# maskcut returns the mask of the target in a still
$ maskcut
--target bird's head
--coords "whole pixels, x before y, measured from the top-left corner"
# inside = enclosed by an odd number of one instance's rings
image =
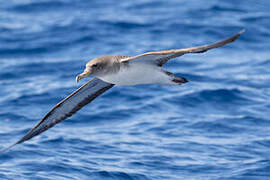
[[[98,77],[105,73],[106,73],[106,67],[108,66],[108,62],[101,58],[97,58],[90,60],[86,65],[86,67],[83,73],[79,74],[76,78],[76,82],[77,82],[82,79],[86,77],[91,76],[91,75],[94,76]]]

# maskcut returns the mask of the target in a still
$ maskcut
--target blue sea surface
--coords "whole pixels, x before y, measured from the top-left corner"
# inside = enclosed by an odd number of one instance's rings
[[[170,61],[165,67],[170,71],[188,79],[189,83],[179,86],[144,85],[132,86],[115,86],[73,116],[40,135],[0,155],[0,180],[68,180],[72,179],[79,180],[209,180],[270,180],[270,4],[270,0],[228,0],[224,1],[210,0],[206,1],[192,0],[138,0],[134,1],[122,0],[117,1],[103,0],[94,1],[82,0],[10,0],[1,2],[0,9],[0,150],[18,140],[46,114],[52,107],[88,80],[86,79],[76,85],[75,77],[84,70],[85,64],[91,59],[99,56],[112,54],[135,55],[149,51],[167,49],[184,48],[211,43],[221,40],[245,28],[246,32],[234,43],[200,54],[188,54]]]

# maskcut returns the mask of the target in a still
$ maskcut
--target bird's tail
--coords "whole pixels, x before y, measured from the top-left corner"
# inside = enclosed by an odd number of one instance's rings
[[[165,74],[166,73],[169,77],[170,76],[171,81],[175,84],[182,85],[180,84],[186,83],[189,81],[185,78],[180,76],[178,76],[172,73],[165,70],[163,70]]]
[[[187,83],[188,81],[186,78],[178,76],[174,76],[172,80],[173,82],[180,85],[184,83]]]

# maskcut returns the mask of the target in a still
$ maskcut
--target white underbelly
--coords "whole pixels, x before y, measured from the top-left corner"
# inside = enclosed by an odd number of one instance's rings
[[[98,77],[99,78],[104,81],[110,83],[118,85],[127,85],[148,84],[173,84],[170,77],[162,71],[160,67],[153,65],[143,64],[139,64],[135,63],[137,64],[131,64],[128,66],[121,67],[120,70],[116,73],[105,75]]]

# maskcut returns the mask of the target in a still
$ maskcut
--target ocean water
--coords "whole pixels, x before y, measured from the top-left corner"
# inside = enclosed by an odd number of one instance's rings
[[[118,1],[102,0],[97,1],[77,0],[19,0],[1,1],[0,10],[0,149],[12,144],[20,138],[44,116],[55,104],[75,90],[87,80],[76,84],[75,79],[76,75],[82,72],[87,61],[98,56],[112,54],[135,55],[149,51],[176,48],[183,48],[215,42],[246,28],[246,32],[235,43],[201,54],[193,54],[185,55],[169,62],[166,68],[170,71],[187,78],[190,82],[180,86],[147,85],[115,87],[105,93],[73,116],[37,137],[0,155],[0,179],[7,180],[21,179],[50,180],[90,179],[95,180],[207,180],[265,180],[270,179],[270,30],[270,0],[228,0],[224,1],[172,0],[167,1],[157,0]]]

